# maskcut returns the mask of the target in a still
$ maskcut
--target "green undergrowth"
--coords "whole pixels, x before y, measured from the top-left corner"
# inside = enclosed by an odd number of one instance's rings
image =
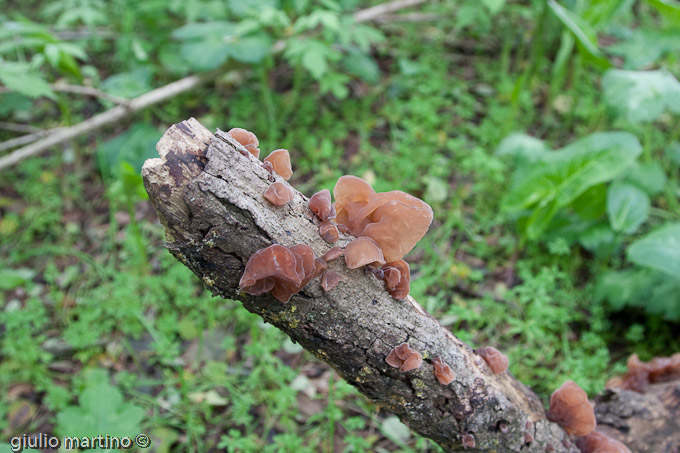
[[[647,2],[636,13],[622,14],[606,26],[582,10],[597,31],[620,41],[607,56],[627,70],[641,69],[640,62],[667,71],[653,76],[653,89],[640,101],[651,103],[645,118],[631,116],[629,86],[639,82],[638,73],[605,73],[595,47],[571,41],[553,12],[510,3],[497,12],[474,2],[438,2],[425,9],[442,14],[455,14],[459,25],[438,22],[383,24],[366,50],[357,44],[343,60],[333,52],[344,39],[328,13],[313,16],[323,25],[312,57],[326,60],[329,70],[320,75],[291,56],[263,58],[261,65],[239,60],[209,86],[159,105],[101,133],[24,161],[0,178],[0,402],[0,453],[9,437],[31,432],[65,435],[98,435],[87,421],[99,416],[99,428],[111,435],[149,434],[157,451],[434,451],[438,448],[365,399],[327,367],[235,301],[212,298],[195,276],[163,249],[163,232],[143,189],[138,171],[144,159],[155,156],[154,144],[167,126],[193,115],[210,128],[244,127],[257,133],[264,154],[277,147],[290,149],[295,173],[290,183],[309,196],[349,173],[365,178],[379,191],[402,189],[427,201],[435,211],[434,226],[408,257],[413,275],[411,294],[445,326],[473,347],[494,346],[508,354],[511,373],[546,399],[565,379],[575,380],[592,395],[602,390],[607,379],[625,371],[625,358],[636,352],[643,360],[679,351],[676,255],[658,259],[678,230],[679,115],[657,93],[673,96],[674,84],[663,74],[680,75],[678,57],[660,47],[651,62],[637,47],[658,24],[670,44],[679,38]],[[79,69],[81,77],[119,72],[105,56],[109,50],[127,74],[101,86],[121,95],[147,89],[153,81],[173,80],[171,56],[196,40],[191,27],[164,39],[154,16],[164,2],[149,2],[139,16],[148,26],[148,36],[134,34],[135,15],[127,13],[108,25],[124,38],[113,44],[105,38],[86,44],[93,60]],[[0,121],[30,122],[43,127],[79,122],[99,107],[88,99],[58,97],[59,102],[6,96],[0,107]],[[64,1],[41,8],[39,21],[58,13],[65,23],[107,24],[104,5],[87,1],[89,17],[69,19]],[[68,72],[70,47],[59,47],[59,59],[42,68],[45,78]],[[172,20],[202,20],[173,3]],[[249,45],[263,45],[268,39],[244,26]],[[531,44],[530,33],[543,33],[544,49]],[[218,17],[221,2],[203,2]],[[593,177],[587,169],[613,160]],[[539,13],[549,19],[543,30],[535,24]],[[102,404],[113,408],[107,415],[97,412]],[[554,163],[556,149],[569,154]],[[262,14],[263,20],[284,20]]]

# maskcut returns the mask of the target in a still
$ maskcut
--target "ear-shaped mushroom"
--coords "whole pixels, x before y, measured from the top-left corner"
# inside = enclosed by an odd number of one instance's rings
[[[339,232],[336,226],[329,222],[322,222],[319,227],[319,232],[321,236],[326,242],[331,243],[336,243],[339,239]]]
[[[410,269],[408,264],[403,260],[399,260],[390,262],[381,268],[383,272],[385,287],[389,294],[395,299],[403,299],[408,295],[410,288]]]
[[[470,433],[469,433],[462,435],[462,443],[463,447],[470,448],[475,448],[476,446],[476,441],[474,435]]]
[[[338,285],[341,279],[341,275],[335,271],[329,270],[323,274],[321,281],[321,285],[324,291],[328,292],[334,288]]]
[[[345,260],[346,264],[349,269],[356,269],[371,263],[385,264],[384,256],[380,248],[373,239],[366,237],[359,237],[348,244],[345,249]]]
[[[234,128],[227,132],[230,135],[244,147],[248,151],[257,158],[259,158],[260,151],[258,147],[260,143],[254,133],[241,128]]]
[[[550,408],[547,414],[548,420],[555,422],[562,426],[567,433],[577,436],[585,436],[595,430],[596,422],[593,405],[589,402],[586,392],[579,387],[574,381],[566,381],[563,385],[552,394],[550,400]]]
[[[335,208],[331,201],[330,191],[327,188],[314,194],[309,201],[309,206],[312,211],[318,218],[324,222],[325,222],[336,217]]]
[[[676,353],[669,357],[657,357],[648,362],[641,362],[636,354],[632,354],[627,360],[628,371],[623,377],[618,379],[621,387],[641,393],[646,393],[649,383],[666,382],[680,377],[680,353]]]
[[[334,188],[333,193],[336,201],[335,206],[337,214],[337,223],[349,226],[350,214],[354,214],[367,204],[369,199],[375,192],[371,186],[365,181],[358,177],[350,175],[346,175],[339,178]]]
[[[325,273],[328,267],[327,263],[324,259],[320,258],[316,258],[318,259],[315,259],[315,270],[314,277],[318,277],[322,275]]]
[[[313,253],[309,247],[305,245],[300,246],[310,249],[302,254],[303,250],[300,248],[293,250],[283,246],[276,244],[256,252],[248,259],[244,273],[239,282],[239,286],[248,293],[252,295],[259,295],[271,291],[273,296],[282,302],[286,302],[308,282],[308,253],[311,252],[313,261]]]
[[[428,229],[433,217],[432,209],[427,203],[401,191],[394,191],[383,193],[376,193],[366,181],[354,176],[343,176],[338,181],[334,189],[337,213],[336,221],[341,230],[346,229],[355,236],[368,236],[375,240],[381,248],[387,261],[395,261],[400,259],[414,247],[418,240],[422,238]]]
[[[402,372],[407,372],[419,368],[422,363],[422,355],[417,351],[409,347],[407,343],[403,343],[392,349],[385,360],[389,365],[399,369]]]
[[[605,434],[594,430],[593,432],[584,437],[577,440],[577,444],[582,453],[631,453],[631,450],[622,443],[611,438]]]
[[[451,383],[455,378],[455,373],[451,369],[449,365],[444,362],[441,357],[437,357],[431,361],[434,367],[434,372],[435,376],[439,382],[443,385],[447,385]]]
[[[335,246],[330,249],[324,254],[323,259],[327,262],[331,261],[343,255],[345,250],[338,246]]]
[[[507,370],[509,363],[507,356],[506,356],[495,348],[493,347],[484,347],[473,350],[474,352],[482,357],[487,364],[491,370],[493,374],[498,374],[502,373]]]
[[[284,184],[279,182],[275,182],[269,186],[269,188],[265,191],[264,196],[268,201],[276,206],[283,206],[289,203],[293,199],[294,194],[291,188]]]
[[[271,152],[263,161],[271,163],[274,172],[281,176],[285,180],[289,180],[292,175],[292,170],[290,156],[288,150],[284,149],[278,149]]]

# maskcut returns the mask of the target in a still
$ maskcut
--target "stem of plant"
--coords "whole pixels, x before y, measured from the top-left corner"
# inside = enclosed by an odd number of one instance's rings
[[[260,88],[267,117],[269,141],[272,144],[277,143],[278,139],[278,131],[275,114],[275,109],[271,90],[269,86],[269,72],[267,63],[263,63],[259,68],[260,82]]]

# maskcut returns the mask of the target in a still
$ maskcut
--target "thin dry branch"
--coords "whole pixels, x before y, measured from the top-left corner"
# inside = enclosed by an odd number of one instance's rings
[[[40,139],[50,135],[64,128],[56,128],[49,130],[39,130],[35,132],[18,137],[10,139],[0,143],[0,152],[20,146],[27,144],[32,143]]]
[[[12,123],[8,122],[0,121],[0,129],[16,132],[27,133],[33,133],[45,130],[28,124]]]
[[[0,158],[0,171],[14,165],[24,159],[37,154],[51,147],[73,139],[81,135],[92,132],[102,127],[116,122],[138,111],[190,90],[214,78],[220,72],[212,71],[198,75],[192,75],[151,91],[131,100],[126,104],[117,106],[80,123],[70,127],[63,128],[55,132],[54,130],[45,138],[15,151],[8,155]]]
[[[125,104],[129,103],[129,99],[109,94],[93,87],[92,87],[59,83],[50,85],[50,87],[53,91],[78,94],[99,98],[118,104]],[[12,92],[14,91],[6,87],[0,87],[0,94]]]
[[[382,16],[389,14],[402,9],[419,5],[425,3],[425,0],[395,0],[395,1],[383,3],[357,12],[354,16],[355,21],[358,23],[370,21],[378,19]]]

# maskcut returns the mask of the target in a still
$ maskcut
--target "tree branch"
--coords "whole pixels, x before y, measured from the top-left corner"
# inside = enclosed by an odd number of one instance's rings
[[[530,390],[507,373],[493,375],[483,361],[466,345],[446,330],[411,297],[401,301],[393,300],[375,277],[358,270],[348,270],[341,259],[330,262],[329,267],[341,273],[346,279],[330,293],[323,292],[317,279],[310,283],[286,305],[267,295],[256,297],[243,293],[237,286],[246,262],[255,251],[275,243],[291,246],[300,243],[309,244],[319,257],[331,247],[319,237],[318,222],[309,209],[307,197],[298,192],[290,204],[281,208],[272,208],[261,196],[269,185],[268,173],[257,159],[236,150],[241,148],[227,133],[214,136],[193,118],[171,127],[156,145],[161,158],[147,160],[142,170],[145,186],[166,230],[166,245],[173,255],[198,275],[214,295],[241,300],[245,308],[283,330],[296,342],[329,364],[345,379],[378,404],[396,414],[415,431],[436,441],[449,452],[461,449],[463,435],[474,435],[476,451],[516,452],[521,451],[542,452],[551,446],[555,452],[579,451],[560,427],[546,420],[542,403]],[[384,362],[390,350],[403,342],[421,352],[425,360],[419,370],[401,373]],[[455,381],[446,387],[436,381],[430,360],[440,355],[456,374]],[[344,246],[350,238],[344,235],[339,244]]]
[[[51,147],[73,139],[83,134],[92,132],[102,127],[116,122],[138,111],[190,90],[215,77],[220,72],[216,70],[197,75],[191,75],[151,91],[131,100],[127,103],[115,107],[73,126],[50,131],[49,135],[45,138],[15,151],[10,154],[0,158],[0,171],[17,163],[26,158],[37,154]]]

